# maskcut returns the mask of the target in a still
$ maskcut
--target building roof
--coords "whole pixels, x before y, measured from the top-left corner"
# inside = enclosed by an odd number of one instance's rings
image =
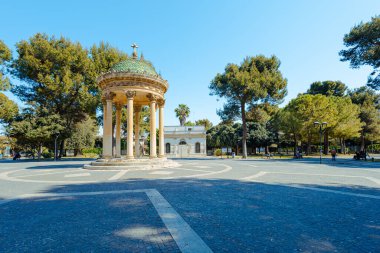
[[[129,58],[116,64],[110,69],[110,72],[125,72],[144,75],[152,77],[159,77],[154,67],[151,62],[145,60],[140,58],[141,59],[133,58]]]
[[[178,135],[185,134],[206,134],[205,127],[203,126],[165,126],[164,129],[165,135],[170,134]]]

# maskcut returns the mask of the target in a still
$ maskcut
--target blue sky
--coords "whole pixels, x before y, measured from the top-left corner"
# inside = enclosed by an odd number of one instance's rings
[[[50,35],[65,36],[88,47],[101,41],[107,41],[112,45],[130,54],[132,41],[140,45],[139,51],[144,53],[145,58],[152,61],[159,72],[169,81],[170,87],[166,95],[165,125],[179,125],[173,110],[181,103],[187,104],[191,109],[190,121],[206,118],[217,124],[220,120],[215,111],[222,106],[222,102],[209,95],[209,83],[218,72],[222,72],[227,63],[240,63],[244,57],[262,54],[268,56],[275,54],[282,62],[281,71],[288,80],[288,94],[285,103],[308,89],[310,83],[320,80],[341,80],[351,88],[364,85],[371,68],[351,69],[347,62],[340,62],[338,52],[344,48],[342,39],[352,26],[362,21],[369,21],[371,17],[380,14],[380,1],[371,0],[351,1],[347,0],[289,1],[237,1],[111,1],[71,1],[18,1],[14,0],[1,2],[2,15],[0,39],[13,49],[15,43],[23,39],[27,39],[37,32],[44,32]],[[6,94],[16,100],[10,93]]]

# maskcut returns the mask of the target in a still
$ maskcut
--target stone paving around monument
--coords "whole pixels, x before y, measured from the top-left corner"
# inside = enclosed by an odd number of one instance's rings
[[[182,166],[175,168],[167,168],[144,171],[95,171],[85,170],[81,167],[90,160],[78,160],[51,162],[0,161],[0,252],[223,252],[380,252],[380,167],[378,163],[355,162],[348,160],[341,160],[336,163],[326,160],[321,166],[316,159],[290,160],[249,160],[195,159],[177,160]]]

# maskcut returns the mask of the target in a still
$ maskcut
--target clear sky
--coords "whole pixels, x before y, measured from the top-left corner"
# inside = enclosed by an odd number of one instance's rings
[[[42,32],[58,36],[62,35],[87,47],[104,40],[130,54],[132,41],[140,45],[139,51],[144,53],[144,57],[153,62],[156,68],[171,85],[166,95],[165,125],[179,125],[173,110],[181,103],[187,104],[191,109],[190,120],[207,118],[216,124],[220,120],[215,111],[222,106],[222,102],[209,95],[209,83],[218,72],[222,72],[227,63],[240,63],[244,57],[262,54],[268,56],[275,54],[282,62],[281,71],[288,80],[288,94],[285,103],[306,90],[312,81],[325,80],[341,80],[351,88],[364,85],[371,68],[350,69],[348,63],[340,62],[338,52],[344,48],[342,39],[352,26],[362,21],[369,21],[371,17],[380,14],[380,0],[344,0],[252,1],[220,1],[114,1],[110,0],[96,1],[65,0],[61,1],[12,1],[1,1],[1,21],[0,38],[14,50],[14,44],[23,39],[27,39],[37,32]],[[15,99],[10,93],[6,94]]]

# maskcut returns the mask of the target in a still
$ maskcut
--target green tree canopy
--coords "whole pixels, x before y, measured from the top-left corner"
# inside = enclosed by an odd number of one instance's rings
[[[344,96],[347,90],[347,87],[343,82],[339,81],[326,81],[320,82],[322,81],[316,81],[318,82],[313,82],[307,92],[308,94],[317,95],[315,94],[320,94],[328,96],[336,96],[340,97]]]
[[[7,127],[7,135],[11,137],[16,139],[17,146],[25,150],[37,150],[39,159],[40,158],[43,146],[50,146],[53,142],[53,136],[63,130],[64,124],[61,120],[59,114],[52,114],[48,109],[40,107],[27,107],[20,116]]]
[[[378,94],[373,90],[367,87],[360,87],[349,92],[349,96],[350,96],[353,103],[359,106],[359,117],[363,124],[361,134],[361,150],[365,150],[365,139],[377,140],[380,135],[380,94]]]
[[[82,121],[77,123],[74,128],[73,134],[71,136],[67,141],[67,148],[75,150],[74,151],[75,155],[79,153],[81,154],[83,149],[86,148],[93,148],[95,143],[95,141],[98,131],[95,120],[88,116],[86,116],[86,119]]]
[[[176,117],[178,117],[180,122],[180,125],[183,126],[185,125],[187,117],[189,117],[190,113],[190,110],[188,106],[184,104],[179,104],[179,106],[175,109]]]
[[[10,50],[2,40],[0,40],[0,90],[8,90],[11,86],[9,78],[5,76],[5,72],[6,64],[7,63],[11,60],[12,56],[11,52]]]
[[[1,93],[0,94],[0,122],[4,123],[8,123],[15,119],[15,118],[18,114],[18,108],[17,104],[8,98],[5,94]]]
[[[279,59],[274,56],[268,58],[262,55],[252,57],[247,57],[240,65],[232,64],[227,65],[223,74],[218,73],[211,83],[209,87],[211,91],[210,95],[215,95],[226,99],[226,103],[223,108],[218,113],[223,120],[240,118],[242,121],[243,134],[242,132],[242,140],[243,158],[247,158],[247,138],[246,109],[247,105],[252,104],[267,103],[276,104],[282,101],[286,93],[287,80],[282,75],[279,69],[280,65]]]
[[[344,36],[344,45],[349,48],[341,51],[340,50],[341,60],[344,61],[349,61],[352,68],[357,68],[363,65],[368,65],[374,68],[368,79],[367,85],[375,89],[380,89],[380,42],[380,17],[376,16],[371,19],[372,20],[364,24],[363,22],[353,27],[349,33]]]
[[[206,131],[210,129],[213,126],[212,122],[205,118],[205,119],[196,120],[195,123],[195,125],[204,126]]]
[[[74,43],[63,37],[57,38],[38,33],[32,37],[27,41],[24,40],[16,44],[18,56],[12,63],[12,74],[24,82],[13,87],[13,92],[23,101],[29,104],[33,103],[35,106],[49,109],[49,113],[59,115],[60,119],[64,123],[64,127],[61,131],[62,142],[71,135],[74,125],[84,119],[86,114],[95,115],[98,100],[96,95],[99,90],[94,82],[95,78],[94,66],[88,56],[88,51],[82,47],[79,43]],[[64,148],[61,143],[61,150]]]

